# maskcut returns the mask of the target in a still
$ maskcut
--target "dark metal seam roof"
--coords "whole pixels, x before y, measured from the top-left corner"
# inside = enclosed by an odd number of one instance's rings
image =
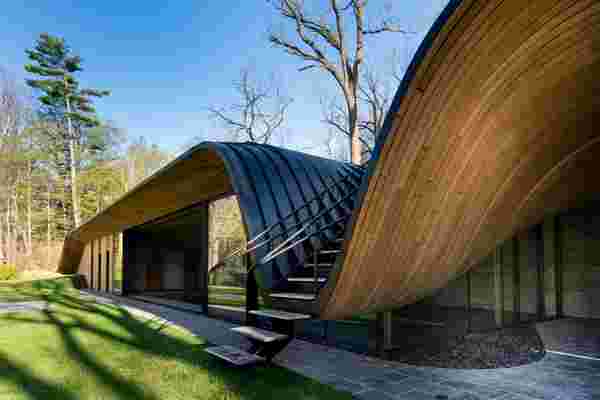
[[[332,204],[332,192],[338,193],[341,188],[331,183],[351,173],[362,174],[361,168],[344,163],[272,146],[248,143],[204,142],[194,147],[157,172],[120,198],[102,213],[119,206],[121,200],[134,196],[148,184],[160,184],[161,177],[169,170],[178,168],[180,162],[204,151],[211,151],[221,159],[234,192],[238,194],[240,207],[247,235],[250,239],[288,215],[294,210],[314,198],[326,188],[330,195],[312,203],[311,209],[302,211],[297,217],[290,218],[287,222],[288,227],[314,215]],[[291,271],[286,257],[279,257],[268,265],[262,266],[256,271],[260,286],[269,287]],[[79,232],[93,230],[96,216],[75,230],[66,241],[76,244]],[[255,259],[262,257],[275,246],[266,246],[255,253]],[[300,259],[303,257],[303,248],[294,249],[295,256]],[[272,236],[282,231],[278,228],[273,230]],[[284,240],[283,236],[275,245]],[[337,211],[331,210],[332,215]]]

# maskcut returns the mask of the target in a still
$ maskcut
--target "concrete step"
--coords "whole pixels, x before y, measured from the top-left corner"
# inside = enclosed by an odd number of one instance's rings
[[[316,263],[318,264],[312,263],[303,263],[304,267],[309,268],[314,268],[315,264],[319,269],[329,269],[333,268],[334,264],[332,263]]]
[[[245,336],[257,341],[264,343],[270,343],[274,342],[288,339],[288,336],[283,334],[278,333],[258,328],[249,326],[241,326],[230,329],[233,331],[240,334],[240,335]]]
[[[321,277],[316,278],[314,277],[290,277],[286,279],[288,282],[299,283],[313,283],[316,281],[320,283],[324,283],[328,279]]]
[[[299,292],[278,292],[270,294],[271,306],[276,309],[284,310],[296,313],[302,313],[313,314],[316,301],[315,303],[316,296],[313,289],[307,293]]]
[[[312,316],[307,314],[296,313],[275,309],[263,309],[259,310],[252,310],[248,313],[255,315],[274,319],[278,319],[288,321],[303,320],[312,318]]]
[[[328,250],[320,250],[318,251],[319,255],[334,255],[341,254],[343,250],[339,249],[330,249]]]
[[[288,300],[312,301],[316,299],[316,297],[314,294],[300,293],[291,292],[289,293],[271,293],[270,296],[272,298]]]
[[[327,279],[324,275],[327,274],[321,274],[316,280],[314,276],[301,276],[287,277],[287,286],[283,290],[287,292],[302,293],[309,293],[314,294],[318,287],[319,289],[326,283]]]
[[[266,359],[233,346],[225,345],[221,346],[207,347],[204,351],[212,355],[228,362],[237,366],[245,366],[254,364],[266,361]]]

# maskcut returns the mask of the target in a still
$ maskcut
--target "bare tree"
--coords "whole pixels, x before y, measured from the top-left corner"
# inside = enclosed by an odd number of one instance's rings
[[[324,145],[326,153],[329,158],[340,161],[348,162],[349,160],[345,138],[341,137],[338,131],[334,128],[329,128],[328,133],[324,141]]]
[[[16,134],[23,122],[24,118],[24,96],[20,93],[15,80],[0,66],[0,151],[2,151],[2,146],[8,144],[8,137]]]
[[[359,127],[363,140],[366,144],[366,148],[363,154],[363,159],[370,159],[377,137],[383,126],[387,112],[393,99],[394,91],[397,85],[394,81],[390,81],[382,78],[371,70],[366,70],[364,77],[359,88],[360,92],[360,98],[364,108],[359,120]]]
[[[343,0],[330,0],[326,13],[329,18],[309,14],[303,0],[270,0],[280,15],[293,23],[296,36],[295,40],[287,38],[282,33],[271,33],[269,39],[272,44],[308,63],[299,70],[304,71],[315,67],[326,72],[335,80],[343,95],[345,120],[331,119],[345,129],[341,132],[347,132],[350,141],[351,161],[357,164],[361,163],[363,156],[362,151],[363,143],[361,139],[359,121],[359,92],[361,73],[361,66],[365,58],[365,37],[388,32],[407,33],[385,18],[374,26],[367,26],[365,15],[367,0]],[[346,21],[346,16],[350,14],[350,21]]]
[[[388,80],[384,80],[378,75],[370,69],[365,69],[360,83],[358,89],[358,102],[360,111],[358,116],[357,125],[359,132],[359,138],[361,145],[361,163],[369,159],[371,155],[377,136],[384,123],[385,117],[393,96],[393,89],[396,84],[393,80],[391,84]],[[347,123],[349,117],[347,109],[341,104],[339,96],[329,101],[323,100],[323,122],[331,128],[330,135],[334,133],[340,133],[345,136],[351,137],[351,132]]]
[[[288,108],[292,100],[282,94],[279,85],[273,84],[269,85],[261,83],[252,76],[247,68],[241,71],[239,80],[233,82],[236,93],[239,97],[239,101],[233,105],[220,107],[214,106],[209,107],[210,114],[217,120],[231,133],[234,140],[245,140],[260,143],[270,143],[275,135],[283,126]]]
[[[4,219],[2,226],[4,231],[0,236],[0,260],[14,261],[16,254],[16,242],[19,228],[18,221],[19,214],[15,211],[17,205],[16,201],[17,189],[22,180],[23,166],[23,160],[21,150],[21,135],[26,117],[25,99],[14,78],[0,67],[0,212],[5,213],[0,218]]]

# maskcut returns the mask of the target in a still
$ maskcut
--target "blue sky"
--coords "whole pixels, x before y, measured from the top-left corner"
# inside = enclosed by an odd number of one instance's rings
[[[322,117],[320,98],[332,92],[333,86],[329,78],[316,71],[298,72],[300,61],[269,45],[267,40],[269,28],[278,29],[281,23],[266,0],[149,0],[141,1],[39,0],[18,0],[4,3],[0,15],[0,64],[19,79],[24,78],[25,49],[32,47],[39,33],[46,32],[64,37],[72,48],[85,59],[81,79],[84,84],[112,90],[111,96],[98,102],[97,107],[103,118],[112,120],[133,137],[142,136],[174,153],[195,137],[211,140],[225,139],[225,131],[208,116],[207,106],[231,103],[233,94],[232,83],[238,76],[241,68],[251,66],[263,80],[275,76],[295,100],[289,110],[285,145],[318,153],[327,130],[320,121]],[[443,0],[371,0],[368,10],[373,18],[386,10],[402,27],[415,33],[410,35],[388,34],[370,42],[368,57],[371,63],[384,72],[392,66],[385,64],[396,47],[406,62],[447,1]],[[308,0],[315,4],[326,0]]]

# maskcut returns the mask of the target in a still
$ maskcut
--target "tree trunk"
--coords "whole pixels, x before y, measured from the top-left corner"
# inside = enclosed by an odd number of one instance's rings
[[[28,181],[27,186],[27,226],[26,231],[28,252],[27,253],[28,257],[32,255],[32,161],[28,159],[27,163],[28,163],[27,169],[28,167],[27,179]]]
[[[5,251],[4,230],[4,225],[3,216],[0,216],[0,263],[5,260],[6,260]]]
[[[51,234],[51,191],[50,176],[48,177],[47,196],[47,244],[46,265],[49,266],[50,264],[50,256]]]
[[[362,164],[362,143],[360,137],[360,131],[358,125],[358,106],[356,97],[347,99],[348,103],[348,117],[349,115],[348,125],[350,133],[351,162],[356,165]]]
[[[359,136],[360,134],[358,127],[355,126],[352,131],[351,136],[351,162],[356,165],[362,165],[362,143]]]
[[[72,163],[70,155],[70,151],[69,140],[65,136],[63,144],[63,162],[61,175],[63,176],[63,190],[64,194],[63,199],[63,211],[64,225],[63,227],[65,236],[74,226],[74,222],[72,202],[72,185],[70,167]]]
[[[65,146],[65,167],[67,168],[65,176],[65,197],[70,199],[71,206],[66,208],[70,214],[67,218],[70,218],[69,225],[66,229],[67,232],[79,226],[79,211],[76,176],[75,143],[75,137],[73,130],[72,121],[70,116],[71,112],[71,106],[68,93],[65,99],[67,111],[67,115],[66,118],[68,131]],[[68,86],[65,80],[65,85],[68,91]]]
[[[71,164],[70,166],[71,184],[71,193],[73,205],[73,219],[75,228],[80,225],[80,216],[79,203],[76,171],[75,148],[74,150],[75,141],[71,138],[69,141],[70,160]]]
[[[10,196],[7,195],[6,200],[7,207],[6,218],[6,244],[7,260],[9,264],[12,264],[13,260],[12,246],[11,223],[11,201]]]
[[[20,249],[22,250],[24,254],[29,254],[30,249],[28,247],[27,239],[27,235],[25,230],[20,222],[20,213],[17,193],[15,189],[13,196],[13,218],[14,222],[13,231],[13,253],[16,261],[16,259]],[[19,236],[21,239],[21,247],[19,247]]]
[[[76,175],[74,155],[74,140],[71,138],[65,138],[63,149],[64,155],[64,201],[65,223],[65,236],[70,231],[79,225],[79,214],[77,193],[76,186]]]

